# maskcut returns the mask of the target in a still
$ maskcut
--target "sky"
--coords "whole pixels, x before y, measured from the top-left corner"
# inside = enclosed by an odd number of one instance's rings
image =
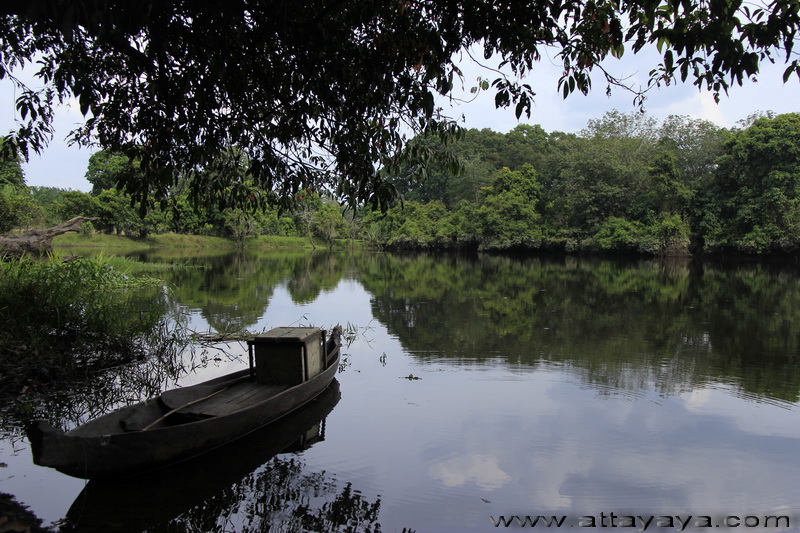
[[[463,127],[480,129],[488,128],[503,134],[521,123],[538,124],[546,131],[578,132],[586,127],[589,120],[600,118],[607,112],[617,110],[625,113],[636,112],[632,94],[619,88],[613,89],[610,97],[606,95],[606,84],[598,74],[594,77],[592,90],[587,97],[577,92],[564,99],[557,86],[561,71],[554,59],[544,57],[525,80],[537,94],[530,118],[524,115],[517,121],[513,108],[495,109],[492,89],[473,98],[469,91],[479,76],[491,81],[497,76],[495,72],[467,62],[462,63],[464,78],[460,88],[464,98],[473,100],[453,106],[449,99],[441,98],[437,103],[448,116],[459,119]],[[777,113],[800,112],[800,82],[794,77],[784,84],[782,78],[784,67],[780,64],[762,64],[758,82],[732,87],[728,95],[722,95],[719,104],[715,103],[712,95],[688,83],[654,89],[648,93],[644,109],[651,116],[661,121],[671,115],[679,115],[708,120],[722,127],[729,128],[756,112],[773,111]],[[98,149],[71,147],[65,142],[66,134],[84,119],[74,103],[59,108],[56,114],[54,139],[42,154],[32,154],[29,162],[23,165],[28,185],[87,191],[92,188],[85,177],[89,156]],[[658,56],[646,52],[637,56],[627,55],[620,60],[612,59],[603,65],[614,74],[629,80],[632,85],[646,86],[648,71],[658,65]],[[0,128],[5,132],[14,128],[15,113],[15,90],[7,78],[0,81]],[[31,80],[30,76],[20,73],[20,79]]]

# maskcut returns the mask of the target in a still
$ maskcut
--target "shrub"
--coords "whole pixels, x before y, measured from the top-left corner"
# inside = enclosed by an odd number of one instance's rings
[[[167,307],[159,281],[152,278],[130,276],[118,271],[106,260],[79,259],[66,262],[36,262],[26,258],[0,261],[0,330],[4,332],[0,342],[0,392],[9,386],[28,380],[45,381],[70,375],[92,367],[101,367],[144,356],[143,340],[164,321]]]

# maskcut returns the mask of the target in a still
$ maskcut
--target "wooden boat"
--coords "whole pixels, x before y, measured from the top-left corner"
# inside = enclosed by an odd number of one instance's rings
[[[194,457],[252,432],[286,415],[315,398],[330,385],[338,368],[341,330],[337,325],[326,340],[324,331],[314,328],[278,328],[248,340],[250,368],[187,387],[164,392],[160,396],[107,414],[65,433],[43,420],[34,421],[28,431],[35,464],[54,468],[68,475],[87,479],[128,476]]]
[[[229,509],[231,491],[247,498],[246,505],[260,505],[255,500],[265,497],[273,501],[282,501],[282,508],[295,508],[302,505],[306,494],[286,490],[283,485],[274,486],[266,480],[274,469],[267,464],[275,455],[301,452],[325,440],[325,421],[340,399],[339,382],[334,378],[330,386],[313,400],[278,420],[261,428],[242,438],[197,457],[147,473],[122,479],[93,479],[88,482],[72,504],[63,523],[67,531],[79,531],[83,533],[99,533],[179,530],[174,521],[180,517],[200,512],[205,517],[223,516]],[[294,484],[299,486],[303,480],[295,479]]]

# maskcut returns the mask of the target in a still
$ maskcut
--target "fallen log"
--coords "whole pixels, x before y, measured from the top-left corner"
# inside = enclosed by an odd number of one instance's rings
[[[0,235],[0,254],[15,256],[28,255],[34,257],[40,257],[52,252],[52,239],[56,236],[70,232],[76,232],[80,230],[81,225],[85,222],[97,220],[97,217],[90,217],[78,216],[60,224],[47,228],[32,229],[20,234],[8,234]]]

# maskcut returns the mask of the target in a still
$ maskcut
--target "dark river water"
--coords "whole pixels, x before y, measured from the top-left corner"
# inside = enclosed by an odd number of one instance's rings
[[[29,444],[18,430],[8,427],[0,444],[0,492],[11,494],[49,525],[87,531],[380,531],[455,532],[546,529],[543,520],[563,520],[562,527],[619,527],[626,531],[736,530],[759,531],[800,530],[800,268],[759,264],[721,265],[683,261],[617,261],[582,258],[530,258],[357,254],[232,255],[174,260],[207,266],[166,272],[169,300],[186,325],[197,332],[259,331],[287,325],[345,326],[344,360],[334,387],[317,401],[279,423],[198,460],[139,479],[101,484],[75,479],[32,464]],[[199,348],[169,369],[149,361],[97,381],[124,396],[146,397],[166,388],[199,381],[246,366],[246,347],[236,342]],[[61,416],[68,424],[97,414],[125,401],[88,388],[76,396]],[[541,516],[535,528],[521,526]]]

